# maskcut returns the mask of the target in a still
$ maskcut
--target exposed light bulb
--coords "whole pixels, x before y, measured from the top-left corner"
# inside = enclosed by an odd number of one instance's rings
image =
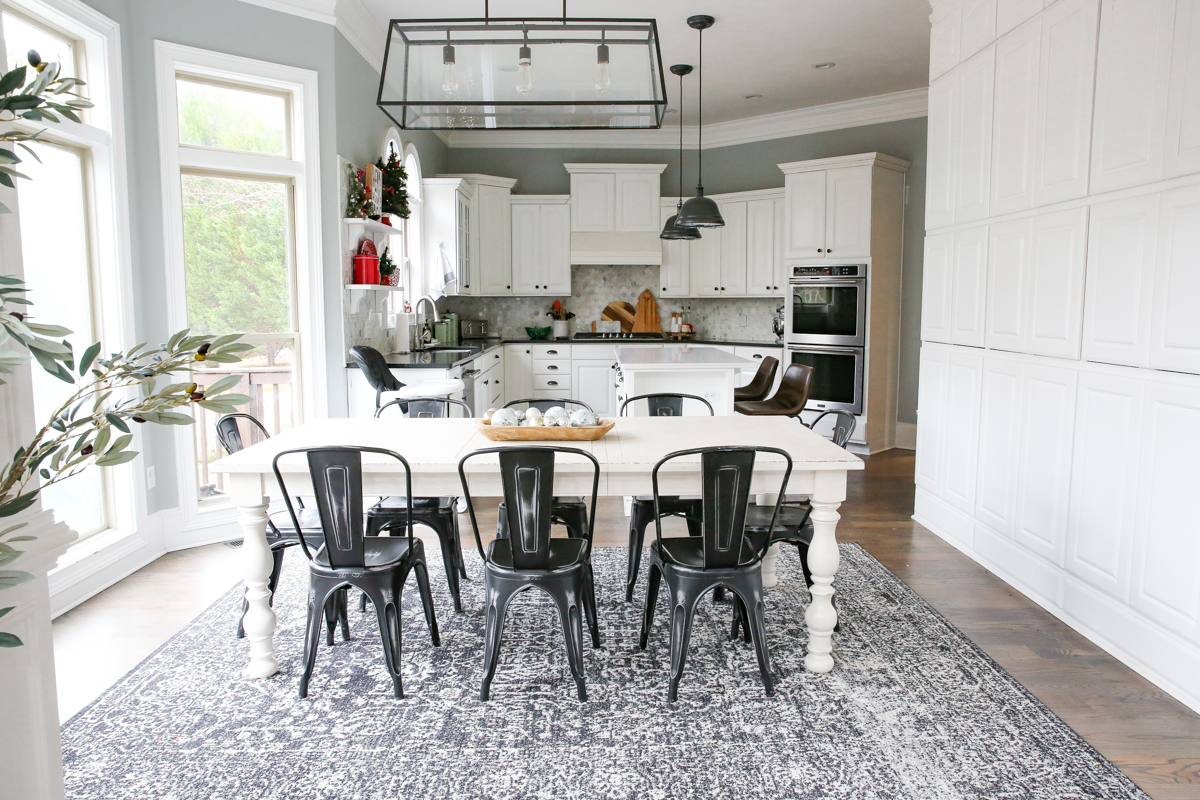
[[[448,44],[443,47],[443,63],[442,89],[446,94],[451,94],[457,91],[459,87],[458,75],[455,60],[455,51],[453,46]]]
[[[529,46],[522,46],[519,51],[518,72],[518,80],[516,86],[516,91],[523,95],[529,95],[534,89],[531,62],[531,52]]]
[[[610,90],[612,85],[611,78],[609,60],[609,47],[605,44],[600,44],[597,49],[597,77],[595,88],[597,92],[604,93]]]

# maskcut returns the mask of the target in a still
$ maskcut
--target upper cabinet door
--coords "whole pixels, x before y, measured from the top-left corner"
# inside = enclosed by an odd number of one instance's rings
[[[478,277],[479,293],[485,295],[502,295],[511,293],[511,191],[506,188],[480,184],[475,191],[477,214],[478,247],[475,251]]]
[[[1200,185],[1164,192],[1161,197],[1160,224],[1156,262],[1156,284],[1150,357],[1150,365],[1155,368],[1200,373],[1200,251]]]
[[[571,173],[571,184],[572,231],[590,231],[612,231],[616,229],[615,208],[615,175],[611,173]]]
[[[871,166],[856,166],[833,169],[826,171],[826,254],[836,259],[853,258],[868,258],[871,254]]]
[[[1091,192],[1097,193],[1158,180],[1162,173],[1162,158],[1167,109],[1167,88],[1169,83],[1171,43],[1176,0],[1104,0],[1099,41],[1091,181]]]
[[[1033,222],[1031,218],[1027,218],[991,224],[989,234],[988,285],[985,341],[988,348],[1023,353],[1025,344],[1026,289],[1031,271],[1030,263],[1032,246]]]
[[[733,296],[747,294],[747,201],[722,203],[721,210],[726,225],[721,229],[721,255],[720,286],[722,294]]]
[[[1041,19],[1035,19],[997,43],[995,55],[995,74],[991,195],[990,214],[997,215],[1033,208],[1034,202],[1034,167],[1041,45]]]
[[[691,292],[693,296],[721,296],[722,263],[722,240],[725,229],[719,228],[702,229],[702,238],[690,241],[690,273]]]
[[[926,230],[933,230],[954,224],[958,133],[961,99],[961,84],[955,75],[941,78],[930,86],[928,97],[928,123],[927,148],[930,155],[927,173],[926,202]]]
[[[1175,176],[1200,170],[1200,4],[1187,0],[1179,0],[1174,27],[1175,38],[1172,48],[1164,171],[1167,176]]]
[[[660,181],[661,177],[659,173],[617,173],[615,178],[616,218],[615,227],[616,231],[660,231]]]
[[[961,59],[968,58],[993,42],[996,36],[996,0],[965,0],[962,6],[959,49]]]
[[[985,315],[987,280],[988,226],[983,226],[955,232],[954,237],[952,323],[951,342],[955,344],[982,347],[985,342]]]
[[[1087,228],[1087,207],[1043,215],[1034,219],[1033,257],[1029,288],[1026,346],[1027,353],[1073,359],[1080,358],[1080,350]]]
[[[825,250],[826,222],[826,171],[814,171],[790,174],[785,177],[786,193],[786,211],[788,222],[787,258],[822,258]]]
[[[540,252],[542,284],[541,293],[552,295],[569,295],[571,291],[571,271],[570,256],[571,234],[571,211],[569,203],[553,203],[540,205]]]
[[[1092,123],[1092,113],[1099,0],[1061,0],[1042,14],[1042,50],[1037,132],[1037,159],[1035,169],[1036,203],[1040,205],[1086,196],[1088,189],[1088,170]]]
[[[961,86],[961,115],[958,132],[959,143],[955,150],[958,156],[955,222],[960,223],[986,219],[989,214],[993,114],[993,92],[995,84],[995,48],[989,47],[962,66],[956,76]]]
[[[751,200],[746,203],[746,227],[747,233],[746,262],[746,272],[747,294],[753,295],[774,296],[778,294],[779,284],[776,265],[775,250],[776,233],[775,228],[776,204],[773,199]]]
[[[924,256],[922,308],[921,317],[921,336],[924,341],[941,342],[950,342],[953,286],[952,264],[954,235],[950,233],[928,236],[925,241]]]
[[[1087,260],[1085,310],[1082,355],[1085,360],[1145,367],[1148,363],[1149,331],[1153,293],[1154,257],[1158,227],[1159,196],[1155,194],[1091,206]]]
[[[1043,9],[1043,0],[997,0],[996,34],[1001,36],[1032,17]]]
[[[543,282],[542,269],[542,261],[539,244],[540,234],[540,205],[519,203],[513,205],[511,218],[512,260],[512,294],[517,295],[532,295],[539,294]]]
[[[949,13],[933,21],[931,25],[930,54],[930,81],[944,74],[960,62],[961,6],[955,6]]]
[[[663,256],[660,268],[660,297],[687,297],[690,292],[690,262],[691,244],[690,240],[664,240],[662,244]],[[665,225],[666,221],[676,213],[676,207],[663,205],[660,214],[661,223]]]

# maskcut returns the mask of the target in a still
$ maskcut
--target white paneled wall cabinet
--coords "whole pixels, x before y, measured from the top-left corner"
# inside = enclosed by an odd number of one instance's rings
[[[569,295],[571,291],[570,237],[570,209],[568,196],[532,195],[519,195],[511,197],[512,279],[512,295]]]
[[[1190,706],[1200,711],[1200,524],[1192,500],[1200,475],[1200,244],[1200,2],[1196,0],[935,0],[932,18],[928,180],[916,471],[916,518]]]
[[[468,239],[469,257],[471,267],[459,290],[459,294],[480,295],[512,295],[511,194],[519,182],[515,179],[477,174],[440,175],[437,180],[460,180],[470,188],[470,226]]]

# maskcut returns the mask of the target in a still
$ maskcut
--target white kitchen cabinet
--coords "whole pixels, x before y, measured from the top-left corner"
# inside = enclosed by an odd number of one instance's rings
[[[954,234],[953,285],[950,341],[955,344],[982,347],[985,343],[985,320],[987,283],[988,229],[987,225],[959,231]]]
[[[1021,360],[988,356],[984,363],[982,376],[975,518],[996,532],[1010,539],[1014,537],[1014,521],[1016,490],[1019,471],[1023,369]]]
[[[1033,208],[1034,202],[1034,174],[1041,47],[1041,18],[1030,21],[998,42],[995,49],[995,82],[993,108],[992,163],[990,214],[997,215]],[[934,169],[933,164],[942,159],[932,159],[930,169]]]
[[[479,293],[473,264],[473,243],[475,236],[472,220],[472,186],[460,178],[430,178],[422,180],[422,239],[425,262],[440,270],[448,266],[457,279],[448,283],[445,290],[447,294],[469,295]]]
[[[930,60],[930,79],[932,80],[945,73],[958,64],[960,59],[960,50],[962,7],[956,3],[946,12],[931,19]]]
[[[724,228],[708,228],[702,230],[702,238],[690,241],[690,279],[692,295],[700,297],[721,297],[722,262],[722,244]]]
[[[951,338],[953,279],[952,265],[953,261],[954,235],[950,233],[927,236],[925,241],[922,298],[921,336],[924,341],[939,342],[949,342]]]
[[[1200,170],[1200,6],[1193,0],[1177,0],[1177,6],[1172,49],[1164,159],[1164,174],[1169,177],[1177,176]]]
[[[996,0],[964,0],[961,13],[959,50],[961,59],[967,59],[994,41],[996,34]]]
[[[522,344],[509,344],[504,346],[504,371],[505,377],[504,402],[533,397],[533,366],[532,349],[530,345]]]
[[[512,200],[512,241],[513,263],[512,295],[570,295],[570,208],[567,196],[515,196]]]
[[[1159,195],[1151,194],[1091,206],[1090,212],[1082,357],[1086,360],[1133,366],[1147,366],[1154,287],[1154,266],[1158,229]]]
[[[941,495],[943,499],[968,514],[974,509],[978,452],[980,398],[983,356],[971,351],[952,350],[949,356],[946,373],[946,395],[944,409],[945,416],[944,466]]]
[[[1033,218],[1025,218],[989,225],[988,282],[985,343],[990,349],[1023,352],[1025,345],[1025,298],[1031,273]]]
[[[1023,385],[1020,475],[1018,485],[1015,540],[1028,550],[1057,565],[1062,566],[1065,548],[1071,472],[1077,372],[1073,369],[1031,365],[1026,365]]]
[[[475,295],[509,295],[512,291],[511,249],[512,237],[511,207],[510,200],[512,191],[519,182],[514,179],[478,174],[439,175],[439,180],[458,179],[470,187],[470,222],[469,243],[470,263],[469,276],[460,293]]]
[[[918,388],[918,410],[917,445],[915,461],[915,482],[918,487],[940,497],[942,489],[942,479],[945,471],[943,443],[946,437],[946,389],[949,355],[948,349],[937,345],[923,345],[921,349]]]
[[[1042,205],[1081,197],[1087,194],[1090,154],[1099,0],[1060,0],[1042,14],[1042,24],[1035,188],[1036,203]]]
[[[854,166],[828,170],[826,174],[825,251],[827,256],[839,259],[869,258],[871,249],[871,183],[872,175],[870,166]]]
[[[568,163],[563,165],[571,175],[571,230],[577,232],[658,232],[660,228],[660,180],[666,164],[640,164]]]
[[[663,257],[660,267],[660,288],[659,297],[689,297],[691,288],[690,273],[691,240],[662,240]],[[677,213],[677,207],[674,199],[664,198],[661,205],[660,215],[661,225],[664,226],[669,218]]]
[[[1163,140],[1165,135],[1171,47],[1176,0],[1103,0],[1097,62],[1095,117],[1092,136],[1091,192],[1096,193],[1159,180],[1162,173]]]
[[[1195,491],[1200,482],[1200,461],[1194,456],[1200,449],[1200,387],[1195,380],[1148,382],[1145,387],[1140,446],[1138,508],[1133,550],[1130,601],[1135,608],[1194,642],[1200,641],[1200,537],[1196,536]]]
[[[600,416],[614,416],[616,412],[616,381],[615,360],[611,359],[601,360],[573,360],[571,371],[571,398],[587,403]]]
[[[997,8],[996,31],[997,35],[1001,36],[1032,17],[1043,9],[1043,0],[997,0]]]
[[[959,224],[984,219],[989,215],[993,120],[993,94],[995,83],[995,47],[989,47],[964,63],[956,72],[955,77],[960,83],[961,98],[960,102],[961,118],[958,123],[958,144],[954,149],[958,162],[954,171],[956,176],[955,222]]]
[[[1082,334],[1082,311],[1086,265],[1087,207],[1041,215],[1034,220],[1032,267],[1029,285],[1026,348],[1027,353],[1073,359],[1079,359]]]
[[[745,202],[746,214],[745,222],[746,234],[746,294],[761,296],[778,296],[781,290],[780,263],[776,247],[778,237],[776,227],[779,204],[770,198]]]
[[[928,98],[929,109],[927,147],[929,154],[942,154],[931,158],[927,172],[926,197],[926,230],[933,230],[948,226],[954,223],[956,168],[958,161],[956,151],[958,142],[957,131],[960,116],[961,96],[961,84],[955,75],[948,75],[939,79],[930,86]]]
[[[1136,520],[1137,470],[1141,447],[1142,423],[1142,385],[1136,378],[1103,373],[1082,372],[1079,377],[1075,419],[1074,451],[1067,531],[1066,570],[1121,601],[1127,596],[1130,556]]]
[[[1165,192],[1161,196],[1160,217],[1155,270],[1155,297],[1152,314],[1153,320],[1149,361],[1152,367],[1200,374],[1200,239],[1200,185]]]
[[[826,170],[816,170],[787,175],[785,202],[788,233],[786,258],[821,258],[824,253],[826,229]]]
[[[720,288],[722,296],[741,296],[747,294],[747,203],[743,201],[721,203],[721,213],[726,225],[721,230],[720,267]]]

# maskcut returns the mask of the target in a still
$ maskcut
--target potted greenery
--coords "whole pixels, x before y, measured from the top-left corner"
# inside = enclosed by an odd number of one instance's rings
[[[399,277],[397,266],[390,256],[390,248],[386,246],[380,258],[378,268],[380,276],[380,285],[397,286]]]
[[[381,213],[386,216],[390,214],[406,220],[410,215],[410,211],[406,186],[407,182],[407,174],[394,149],[389,147],[389,153],[386,162],[381,158],[377,161],[376,166],[382,172]]]
[[[546,314],[552,318],[552,334],[555,339],[564,339],[569,338],[569,326],[568,321],[574,318],[576,314],[566,311],[563,307],[561,301],[555,300],[550,311]]]

